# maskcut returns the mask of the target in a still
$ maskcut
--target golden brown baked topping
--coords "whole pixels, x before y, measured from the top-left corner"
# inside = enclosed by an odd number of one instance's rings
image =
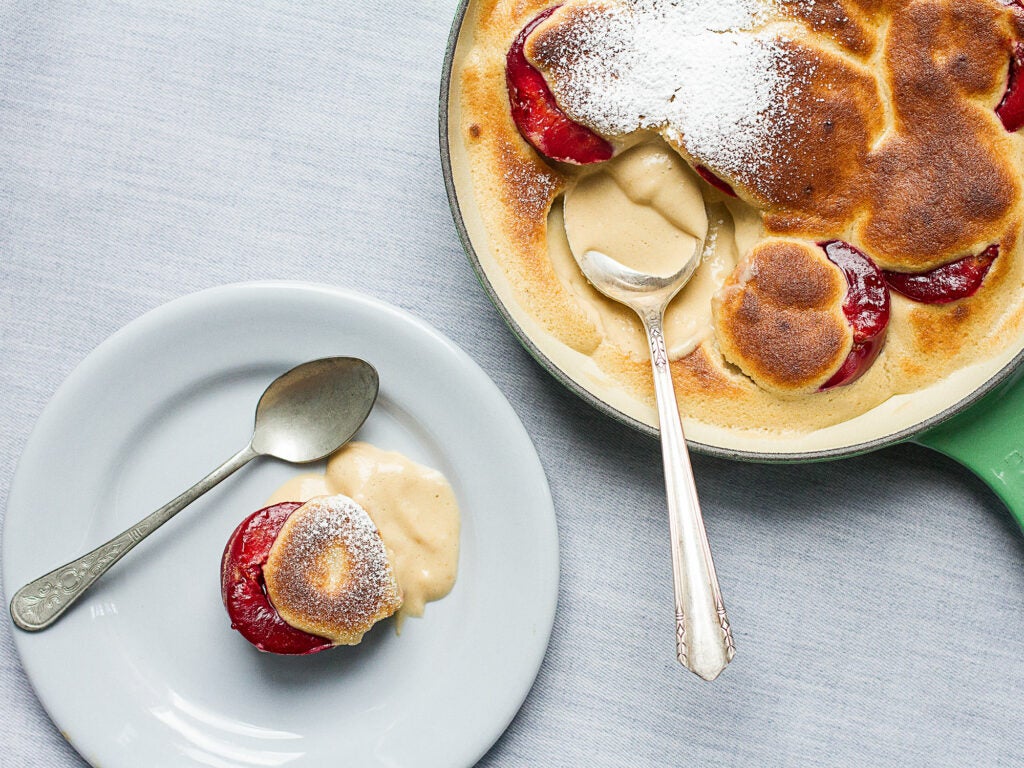
[[[1013,164],[1014,145],[993,113],[1006,77],[1011,40],[1010,13],[1006,8],[984,0],[945,2],[920,0],[893,14],[886,44],[883,74],[891,93],[892,131],[870,157],[867,166],[869,214],[860,228],[860,240],[882,267],[904,271],[927,270],[997,241],[1014,222],[1007,219],[1020,204],[1020,169]]]
[[[822,235],[840,232],[865,206],[864,168],[874,143],[884,128],[883,113],[876,81],[865,68],[839,55],[807,45],[785,42],[780,45],[780,63],[801,86],[787,97],[787,109],[790,119],[786,136],[766,143],[763,149],[765,156],[754,169],[741,171],[729,177],[737,190],[751,197],[757,206],[766,209],[769,229],[780,232],[800,231]]]
[[[621,135],[646,126],[657,130],[695,164],[706,167],[765,212],[768,230],[826,236],[841,233],[862,219],[861,243],[886,269],[931,269],[997,237],[1020,194],[1019,183],[1007,161],[1008,139],[993,111],[1005,82],[1013,35],[1013,13],[993,0],[920,0],[910,3],[871,3],[867,13],[861,4],[786,2],[780,17],[806,20],[811,28],[839,36],[852,51],[836,51],[821,38],[785,25],[776,32],[754,13],[748,21],[761,27],[743,31],[735,55],[749,59],[749,66],[736,65],[697,37],[711,60],[705,64],[674,52],[653,65],[666,80],[648,93],[636,94],[651,78],[644,53],[628,48],[717,17],[679,9],[673,27],[671,4],[637,2],[620,5],[566,4],[540,25],[525,46],[532,62],[552,80],[552,89],[571,116],[603,132]],[[740,113],[766,112],[774,125],[731,115],[721,124],[693,99],[712,99],[723,94]],[[872,56],[867,23],[886,32],[879,56]],[[767,86],[761,90],[742,86],[744,78],[760,78]],[[628,95],[606,87],[624,79]],[[673,89],[667,101],[661,87]],[[709,74],[704,67],[725,70]]]
[[[927,386],[971,362],[973,349],[988,355],[1013,342],[1005,331],[1024,328],[1024,267],[1018,233],[1024,223],[1024,139],[1014,132],[1024,121],[1024,6],[992,0],[733,0],[724,4],[663,0],[571,0],[567,2],[472,0],[473,43],[456,67],[463,132],[475,126],[467,152],[478,207],[498,266],[530,319],[593,362],[608,381],[647,401],[649,380],[638,372],[643,343],[622,330],[623,318],[567,274],[560,204],[609,161],[544,135],[543,125],[579,125],[611,142],[623,164],[636,144],[677,151],[708,184],[701,187],[709,217],[705,264],[698,273],[701,300],[713,305],[714,329],[696,348],[680,344],[675,366],[684,411],[718,425],[781,428],[827,424],[800,409],[798,395],[826,389],[832,421],[846,420],[897,394]],[[512,119],[527,82],[522,72],[540,75],[547,93],[531,117]],[[508,47],[527,25],[519,70],[507,67]],[[824,253],[830,245],[856,257],[844,266]],[[694,290],[686,289],[677,302],[694,302]],[[574,376],[588,385],[592,371]]]
[[[872,54],[877,43],[876,31],[881,14],[883,3],[879,0],[782,0],[780,4],[786,15],[805,22],[811,30],[824,36],[848,51],[863,57]]]

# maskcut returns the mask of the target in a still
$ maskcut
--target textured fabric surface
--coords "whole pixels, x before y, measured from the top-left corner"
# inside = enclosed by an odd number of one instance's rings
[[[312,280],[353,288],[401,306],[433,324],[470,352],[508,397],[533,437],[552,486],[560,532],[561,592],[552,642],[535,687],[513,724],[482,762],[483,766],[1017,766],[1024,762],[1024,539],[999,501],[974,477],[947,460],[910,445],[839,463],[786,467],[745,465],[697,457],[694,465],[738,649],[736,660],[713,686],[680,671],[673,659],[669,558],[658,446],[575,400],[528,357],[490,306],[459,246],[445,199],[437,150],[436,92],[454,0],[385,3],[247,2],[7,2],[0,3],[0,495],[2,510],[19,454],[39,413],[63,378],[103,339],[136,316],[179,295],[226,282],[268,278]],[[85,765],[46,717],[23,674],[6,620],[0,626],[0,766],[59,768]]]

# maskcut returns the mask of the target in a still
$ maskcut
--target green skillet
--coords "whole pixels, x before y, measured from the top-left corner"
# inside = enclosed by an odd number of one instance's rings
[[[901,443],[912,443],[927,447],[952,458],[978,475],[1004,502],[1020,526],[1024,529],[1024,382],[1020,381],[1024,372],[1024,354],[1024,349],[972,391],[911,426],[875,439],[835,448],[795,453],[772,453],[730,449],[690,441],[691,448],[699,453],[737,460],[768,463],[790,463],[832,460],[870,452]],[[615,419],[654,437],[658,430],[613,407],[582,386],[564,371],[542,350],[510,312],[482,264],[476,245],[470,235],[460,198],[459,174],[453,167],[452,136],[450,132],[450,113],[453,103],[452,74],[461,44],[472,32],[465,23],[471,0],[461,0],[453,23],[443,67],[439,109],[441,159],[451,210],[462,242],[481,283],[507,324],[530,354],[559,381],[584,400]]]

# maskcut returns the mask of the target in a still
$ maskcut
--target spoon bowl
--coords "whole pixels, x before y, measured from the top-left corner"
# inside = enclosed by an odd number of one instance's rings
[[[638,271],[597,250],[587,250],[577,257],[575,248],[572,252],[582,272],[596,289],[611,299],[628,306],[637,302],[652,306],[667,305],[692,277],[700,263],[703,252],[703,242],[699,242],[690,258],[684,261],[677,272],[668,276],[659,276]]]
[[[290,370],[271,383],[258,402],[252,446],[257,453],[274,457],[293,463],[305,463],[322,459],[349,441],[362,426],[374,406],[379,388],[379,378],[376,369],[364,360],[348,357],[336,357],[311,361]]]
[[[378,374],[371,364],[357,358],[335,357],[306,362],[288,371],[269,385],[257,405],[254,433],[248,445],[188,490],[126,530],[90,552],[25,585],[14,594],[10,607],[12,619],[20,629],[37,632],[51,625],[109,569],[140,542],[189,504],[256,457],[264,455],[295,463],[305,463],[322,459],[349,441],[364,423],[376,400],[379,387]]]

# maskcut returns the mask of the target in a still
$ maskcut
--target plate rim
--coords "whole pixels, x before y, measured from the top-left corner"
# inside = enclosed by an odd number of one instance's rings
[[[20,664],[38,701],[58,731],[82,759],[94,766],[99,759],[104,765],[111,758],[83,750],[87,745],[70,737],[68,719],[54,715],[55,705],[68,696],[30,669],[46,660],[34,659],[29,646],[31,633],[21,631],[13,624],[9,611],[10,597],[14,590],[7,554],[11,545],[11,505],[24,495],[21,486],[25,481],[25,458],[43,437],[53,413],[80,379],[87,378],[100,359],[111,354],[135,336],[151,334],[175,314],[216,309],[220,302],[250,291],[266,291],[296,296],[309,292],[327,296],[332,300],[357,303],[373,312],[386,313],[408,328],[411,334],[430,339],[437,351],[449,355],[485,392],[490,405],[502,407],[511,418],[507,423],[529,447],[528,460],[537,481],[535,490],[544,503],[538,514],[538,540],[547,543],[542,549],[545,562],[546,599],[534,601],[539,640],[524,655],[524,673],[516,690],[509,689],[500,717],[496,716],[492,726],[475,739],[470,736],[465,742],[476,742],[467,751],[469,762],[452,764],[471,766],[487,753],[508,728],[532,690],[548,650],[557,612],[560,580],[560,562],[557,520],[549,482],[533,440],[510,402],[494,381],[467,352],[427,321],[392,303],[353,289],[309,281],[261,280],[223,284],[180,295],[137,316],[109,335],[81,359],[53,392],[34,423],[18,457],[9,487],[0,545],[2,559],[3,593],[8,608],[7,621]]]

